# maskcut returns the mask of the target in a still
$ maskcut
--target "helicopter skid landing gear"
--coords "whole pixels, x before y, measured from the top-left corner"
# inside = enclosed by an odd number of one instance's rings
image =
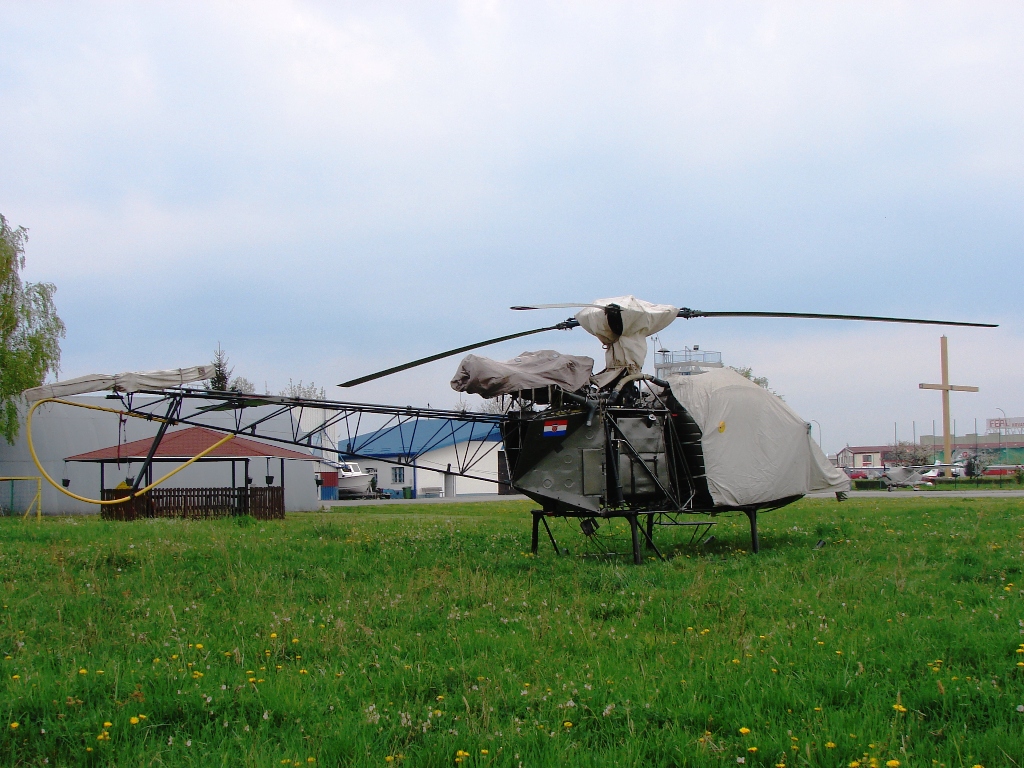
[[[641,514],[620,514],[613,517],[622,517],[628,520],[630,528],[631,551],[635,565],[643,564],[643,557],[641,543],[641,536],[645,542],[644,546],[655,553],[660,560],[666,559],[653,540],[653,515],[648,514],[646,524],[640,520]],[[532,519],[531,554],[536,555],[538,551],[540,538],[540,527],[542,523],[557,555],[569,555],[569,550],[558,545],[550,528],[546,518],[555,516],[562,517],[578,517],[582,519],[584,524],[589,523],[594,525],[588,532],[588,526],[583,526],[584,535],[591,538],[597,527],[595,521],[589,516],[585,518],[577,515],[560,515],[542,510],[531,510]],[[615,552],[606,552],[603,556],[615,555]]]
[[[636,515],[631,515],[629,518],[631,533],[631,538],[634,564],[639,565],[642,563],[642,558],[639,537],[640,524]]]
[[[757,526],[757,510],[746,510],[746,514],[748,517],[750,523],[751,535],[751,544],[752,552],[756,555],[759,551],[759,544]]]
[[[536,555],[538,551],[539,539],[539,529],[540,523],[543,523],[544,527],[557,555],[568,554],[568,549],[562,550],[557,544],[546,519],[549,514],[541,510],[533,510],[532,513],[533,518],[531,548],[531,554]]]

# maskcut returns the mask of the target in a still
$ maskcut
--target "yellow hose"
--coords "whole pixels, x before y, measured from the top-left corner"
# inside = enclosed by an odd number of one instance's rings
[[[88,503],[102,505],[112,505],[124,503],[144,494],[198,460],[234,438],[235,434],[229,434],[167,474],[149,485],[124,498],[111,500],[94,500],[72,493],[54,481],[43,467],[35,451],[32,436],[32,419],[34,411],[44,403],[51,402],[76,407],[113,413],[120,415],[162,422],[168,421],[159,417],[149,417],[111,408],[74,402],[57,398],[44,398],[35,403],[29,410],[26,420],[26,434],[29,451],[33,461],[42,476],[59,491],[72,498]]]

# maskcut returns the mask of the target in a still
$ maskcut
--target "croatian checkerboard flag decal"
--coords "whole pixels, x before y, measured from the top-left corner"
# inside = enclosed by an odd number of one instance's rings
[[[543,433],[543,437],[553,437],[564,436],[567,431],[567,420],[553,420],[544,422]]]

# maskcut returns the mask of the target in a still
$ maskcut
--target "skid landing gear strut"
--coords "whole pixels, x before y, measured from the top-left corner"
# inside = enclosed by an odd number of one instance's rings
[[[759,543],[757,527],[757,514],[756,510],[747,510],[746,513],[750,523],[751,537],[751,544],[752,552],[756,555],[759,551]]]

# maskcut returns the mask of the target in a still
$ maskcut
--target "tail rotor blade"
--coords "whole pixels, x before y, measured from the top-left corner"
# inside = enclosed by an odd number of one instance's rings
[[[846,320],[914,324],[993,328],[998,327],[998,324],[981,323],[925,319],[836,314],[773,312],[727,312],[705,311],[683,308],[679,310],[678,316],[685,319],[700,318],[729,317],[782,318]]]
[[[566,330],[578,326],[578,322],[571,319],[554,325],[494,338],[438,353],[342,383],[338,386],[347,388],[381,378],[435,361],[490,345],[526,336],[553,330]]]

